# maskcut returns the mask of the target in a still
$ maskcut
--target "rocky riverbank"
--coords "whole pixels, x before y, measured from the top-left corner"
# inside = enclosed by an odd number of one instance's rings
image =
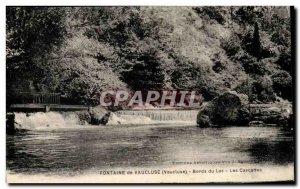
[[[274,125],[286,127],[292,127],[293,119],[292,104],[285,101],[268,104],[249,104],[248,96],[244,94],[239,94],[234,91],[228,91],[219,96],[211,101],[204,104],[198,114],[197,119],[197,123],[198,127],[211,127],[218,126],[241,125],[257,126]]]

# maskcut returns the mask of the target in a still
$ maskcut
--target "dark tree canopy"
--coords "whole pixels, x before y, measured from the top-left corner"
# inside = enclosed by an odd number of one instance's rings
[[[114,90],[121,89],[131,90],[142,89],[167,89],[194,90],[203,95],[205,100],[210,100],[227,91],[241,88],[247,77],[251,79],[253,85],[252,89],[254,102],[258,98],[265,101],[273,101],[274,95],[287,99],[291,99],[291,94],[284,92],[292,87],[291,79],[292,69],[290,20],[288,7],[137,7],[122,7],[7,7],[6,12],[7,17],[6,26],[6,46],[7,94],[8,104],[20,91],[35,92],[54,92],[61,93],[72,103],[97,105],[99,92],[110,89]],[[272,78],[274,85],[260,85],[260,78]],[[265,97],[257,96],[259,91],[265,91]],[[282,84],[278,78],[285,78]],[[277,75],[285,69],[286,73]]]

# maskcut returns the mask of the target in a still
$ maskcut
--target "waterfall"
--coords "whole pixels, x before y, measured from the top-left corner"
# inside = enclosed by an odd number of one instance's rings
[[[42,112],[39,112],[35,113],[15,113],[15,127],[21,129],[27,129],[32,130],[50,128],[63,128],[77,126],[79,125],[79,120],[78,116],[74,113],[63,114],[58,112],[48,112],[46,113]]]
[[[118,111],[114,113],[111,112],[107,125],[140,125],[163,124],[168,124],[173,125],[180,124],[195,124],[198,112],[198,110],[158,110],[151,109],[153,110],[128,110]],[[82,125],[79,117],[76,112],[37,112],[35,113],[15,113],[15,127],[21,129],[37,130],[50,128],[51,129],[60,128],[64,128],[77,127]]]
[[[187,121],[196,122],[198,112],[200,111],[198,110],[155,110],[151,109],[153,110],[124,110],[116,112],[117,115],[121,116],[121,117],[125,115],[136,116],[142,116],[151,118],[151,120],[160,121]]]

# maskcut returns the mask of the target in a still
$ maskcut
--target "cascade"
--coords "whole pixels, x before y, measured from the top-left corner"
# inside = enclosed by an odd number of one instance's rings
[[[182,121],[196,121],[199,110],[122,110],[115,113],[120,116],[124,115],[137,116],[142,116],[151,118],[152,120],[161,121],[177,121],[175,120]]]

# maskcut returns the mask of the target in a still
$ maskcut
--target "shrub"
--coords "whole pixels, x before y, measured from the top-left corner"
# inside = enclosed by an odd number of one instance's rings
[[[212,68],[216,73],[219,73],[226,68],[224,64],[225,64],[227,60],[224,58],[225,57],[221,55],[223,54],[215,54],[213,58],[212,57],[212,61],[214,64]]]
[[[268,102],[272,102],[274,101],[276,97],[274,91],[273,92],[272,82],[271,78],[267,76],[263,76],[256,79],[254,79],[250,77],[235,88],[235,90],[239,93],[243,94],[247,94],[249,96],[249,100],[251,103],[264,102],[264,103]]]
[[[225,20],[223,16],[219,7],[197,7],[193,9],[201,16],[207,16],[211,19],[217,20],[216,21],[220,24],[224,24],[225,22]]]
[[[175,57],[175,63],[176,67],[174,71],[171,74],[171,80],[179,89],[190,90],[194,90],[198,89],[202,80],[202,75],[203,73],[199,65],[197,65],[193,62],[183,57]]]
[[[291,54],[290,50],[283,50],[285,51],[281,53],[278,60],[276,62],[282,69],[290,73],[291,75],[292,71],[292,63]]]
[[[266,73],[266,68],[264,64],[260,62],[249,62],[247,63],[246,63],[243,65],[245,69],[246,72],[249,73],[260,75],[264,75],[265,71]]]
[[[221,43],[221,48],[223,48],[226,52],[226,53],[229,57],[232,56],[233,56],[239,52],[241,48],[241,42],[238,36],[236,35],[232,35],[229,39],[225,40],[222,40]]]
[[[292,78],[290,74],[288,72],[284,71],[280,71],[272,75],[273,84],[273,88],[277,95],[282,97],[283,98],[290,100],[292,100],[293,95],[292,86]]]
[[[274,91],[273,92],[272,82],[271,78],[267,76],[266,76],[258,78],[256,81],[253,82],[252,87],[252,94],[255,94],[253,95],[252,96],[253,99],[250,100],[256,100],[256,99],[260,101],[265,103],[268,102],[272,102],[274,101],[276,97]]]
[[[129,85],[133,89],[139,89],[137,90],[146,89],[159,89],[163,88],[164,84],[165,78],[164,72],[160,64],[160,60],[155,50],[150,50],[149,52],[145,52],[135,60],[135,64],[132,67],[132,68],[127,71],[122,72],[122,80]]]
[[[252,24],[254,23],[255,16],[254,7],[250,6],[245,6],[241,7],[235,12],[234,19],[241,23],[242,24],[247,24],[245,23]]]

